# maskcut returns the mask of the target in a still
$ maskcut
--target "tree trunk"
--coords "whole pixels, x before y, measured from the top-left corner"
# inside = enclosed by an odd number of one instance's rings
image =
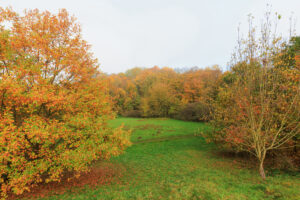
[[[265,180],[265,178],[266,178],[264,169],[263,164],[263,160],[260,161],[259,172],[263,180]]]

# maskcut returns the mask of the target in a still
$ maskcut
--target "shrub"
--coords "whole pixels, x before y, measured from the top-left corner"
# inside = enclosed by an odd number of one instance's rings
[[[176,118],[187,121],[209,121],[211,118],[211,107],[208,105],[204,103],[198,102],[194,102],[196,103],[189,103],[184,106],[179,112]]]

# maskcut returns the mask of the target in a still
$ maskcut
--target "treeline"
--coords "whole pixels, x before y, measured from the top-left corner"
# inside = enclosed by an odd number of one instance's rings
[[[109,91],[115,106],[115,110],[119,115],[135,117],[169,117],[193,121],[208,121],[211,117],[212,108],[211,101],[216,95],[217,91],[217,82],[221,80],[222,72],[218,66],[209,67],[204,69],[193,68],[184,72],[178,72],[169,67],[160,68],[156,66],[148,69],[137,67],[129,70],[124,73],[115,74],[107,76]]]

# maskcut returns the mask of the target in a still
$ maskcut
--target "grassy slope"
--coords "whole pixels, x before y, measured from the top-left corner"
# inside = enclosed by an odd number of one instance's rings
[[[212,153],[214,146],[206,144],[201,137],[191,136],[199,131],[206,131],[209,129],[206,124],[163,119],[146,119],[120,118],[111,122],[111,126],[118,126],[123,123],[129,128],[133,129],[132,140],[134,143],[124,154],[111,160],[111,162],[122,167],[125,171],[122,177],[118,182],[107,185],[98,186],[92,189],[88,187],[81,189],[76,192],[66,193],[62,195],[54,196],[47,199],[231,199],[300,199],[300,177],[277,173],[276,176],[269,176],[264,184],[261,180],[256,169],[241,168],[239,163],[235,164],[231,158],[224,158]]]

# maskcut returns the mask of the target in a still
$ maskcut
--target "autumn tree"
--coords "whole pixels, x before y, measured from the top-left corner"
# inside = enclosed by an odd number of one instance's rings
[[[176,96],[176,94],[174,90],[168,84],[157,82],[151,86],[145,95],[141,100],[141,109],[144,117],[171,117],[175,115],[180,107],[180,101]]]
[[[222,73],[219,67],[216,65],[211,67],[207,67],[203,69],[195,68],[197,69],[192,69],[181,74],[179,79],[182,83],[182,89],[180,92],[182,101],[184,106],[181,108],[178,114],[178,118],[180,119],[194,121],[208,121],[211,119],[213,110],[211,105],[212,100],[215,98],[217,87],[217,82]]]
[[[106,120],[112,118],[111,109],[106,87],[97,77],[99,76],[97,60],[93,58],[88,44],[82,39],[80,27],[76,22],[75,18],[69,16],[66,10],[60,10],[58,14],[54,15],[49,12],[40,12],[36,10],[27,10],[22,16],[10,9],[0,8],[0,181],[1,193],[4,197],[8,191],[20,194],[42,181],[48,182],[60,180],[62,173],[66,170],[81,172],[88,169],[88,165],[93,161],[99,159],[106,159],[113,155],[119,155],[125,147],[129,145],[128,134],[121,129],[111,129],[107,127]]]
[[[183,91],[182,93],[184,101],[191,103],[196,102],[202,101],[203,102],[208,101],[214,90],[214,86],[219,77],[222,73],[220,69],[217,65],[216,65],[212,67],[208,67],[204,69],[189,70],[181,75],[181,79],[183,80]]]
[[[138,67],[133,67],[135,68],[132,68],[126,71],[125,74],[125,75],[128,79],[133,80],[141,73],[146,69]]]
[[[145,69],[138,74],[134,79],[134,81],[137,87],[138,91],[138,93],[142,96],[144,96],[152,86],[154,84],[158,83],[158,82],[170,85],[171,83],[172,82],[178,78],[176,73],[173,69],[166,67],[160,68],[157,66],[152,67],[154,68]]]
[[[133,81],[126,76],[122,73],[118,73],[120,74],[113,74],[107,77],[109,92],[110,95],[114,104],[114,109],[117,113],[122,115],[123,114],[128,111],[137,110],[139,106],[139,95],[138,95],[136,86]]]
[[[270,13],[266,13],[266,21],[262,24],[259,37],[257,38],[255,28],[252,24],[252,18],[250,18],[248,38],[239,40],[237,52],[234,56],[233,64],[230,71],[223,76],[224,83],[220,86],[217,99],[214,105],[215,109],[214,124],[216,131],[213,135],[213,139],[228,145],[236,151],[246,151],[254,155],[259,160],[259,171],[262,178],[265,179],[264,162],[268,152],[275,149],[290,148],[295,145],[291,139],[300,133],[300,82],[299,84],[300,76],[299,70],[295,65],[290,66],[286,63],[293,63],[283,58],[287,45],[283,39],[272,32],[274,23],[278,23],[276,18],[273,22],[270,18]]]
[[[133,80],[137,88],[138,94],[141,96],[140,107],[141,112],[144,117],[173,117],[178,110],[181,104],[181,95],[177,89],[181,87],[176,83],[180,82],[179,80],[179,76],[173,69],[166,67],[160,68],[156,66],[149,69],[144,69],[137,74]]]

